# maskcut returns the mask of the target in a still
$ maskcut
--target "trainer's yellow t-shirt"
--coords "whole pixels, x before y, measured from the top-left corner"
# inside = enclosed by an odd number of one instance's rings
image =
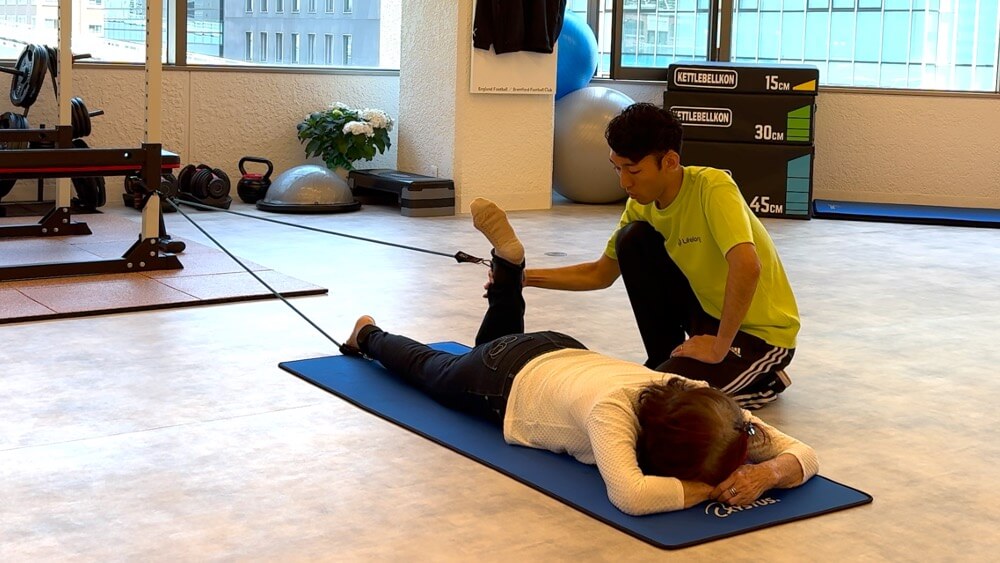
[[[756,291],[740,330],[758,337],[772,345],[784,348],[794,348],[800,324],[796,301],[772,240],[759,219],[753,214],[732,178],[723,171],[708,167],[686,166],[680,191],[676,199],[665,209],[657,209],[655,202],[643,206],[631,198],[627,202],[618,227],[609,240],[605,252],[608,257],[617,259],[615,244],[618,229],[634,221],[649,222],[664,238],[667,252],[687,278],[703,309],[717,319],[721,318],[728,268],[726,253],[737,244],[750,242],[755,245],[762,267]]]

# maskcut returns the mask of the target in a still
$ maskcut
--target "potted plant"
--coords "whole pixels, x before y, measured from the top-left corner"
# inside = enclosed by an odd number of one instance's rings
[[[335,171],[340,168],[350,171],[354,169],[353,162],[362,159],[371,161],[377,153],[384,153],[391,145],[389,135],[394,121],[383,111],[376,109],[354,109],[340,102],[332,104],[328,109],[311,113],[297,126],[299,141],[304,144],[307,157],[320,156],[330,170]]]

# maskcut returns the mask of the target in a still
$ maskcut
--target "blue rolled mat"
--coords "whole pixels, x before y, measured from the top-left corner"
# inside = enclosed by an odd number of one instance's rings
[[[378,363],[345,356],[331,356],[280,363],[281,368],[368,411],[492,468],[626,533],[662,548],[672,549],[686,547],[775,525],[828,513],[872,502],[868,494],[820,476],[815,477],[799,488],[769,491],[751,506],[734,507],[711,501],[682,511],[637,517],[624,514],[609,502],[603,480],[595,466],[583,464],[567,455],[505,444],[500,428],[487,421],[445,407],[390,374]],[[457,342],[431,344],[434,348],[455,353],[469,350]]]
[[[817,218],[886,222],[891,222],[938,225],[1000,228],[1000,210],[996,209],[948,207],[898,204],[847,202],[825,200],[815,200],[813,216]]]

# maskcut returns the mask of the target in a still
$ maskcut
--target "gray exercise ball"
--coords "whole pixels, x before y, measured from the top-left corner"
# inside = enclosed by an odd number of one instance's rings
[[[616,90],[603,87],[586,87],[567,94],[555,102],[553,185],[554,191],[575,202],[598,204],[613,203],[626,199],[626,194],[620,187],[618,177],[609,161],[609,149],[604,134],[607,124],[623,110],[634,102],[630,97]]]
[[[310,165],[297,166],[286,170],[275,178],[268,189],[265,197],[256,203],[257,208],[266,211],[284,213],[334,213],[358,210],[361,206],[360,202],[356,201],[346,181],[324,166]]]

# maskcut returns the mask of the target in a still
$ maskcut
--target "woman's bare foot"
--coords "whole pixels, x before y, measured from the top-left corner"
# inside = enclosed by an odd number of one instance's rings
[[[358,318],[351,334],[345,343],[345,346],[360,351],[360,348],[358,344],[358,335],[363,327],[376,324],[372,316],[364,315]]]
[[[474,226],[485,235],[492,245],[497,256],[513,264],[518,265],[524,261],[524,247],[517,237],[508,220],[506,213],[490,200],[483,198],[475,198],[471,204]]]

